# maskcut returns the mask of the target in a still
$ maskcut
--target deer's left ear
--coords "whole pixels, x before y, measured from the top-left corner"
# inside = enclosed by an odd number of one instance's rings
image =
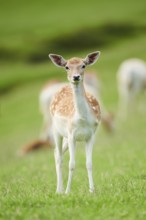
[[[84,61],[86,64],[87,65],[91,65],[95,63],[98,59],[100,55],[100,51],[98,51],[88,54],[84,60]]]

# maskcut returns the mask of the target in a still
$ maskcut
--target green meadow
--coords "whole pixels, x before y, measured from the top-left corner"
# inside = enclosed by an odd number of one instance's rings
[[[116,77],[117,69],[123,60],[134,57],[146,60],[146,4],[145,0],[101,1],[68,1],[64,0],[57,2],[42,0],[8,1],[0,0],[0,219],[5,220],[61,220],[74,219],[85,220],[146,220],[146,101],[145,93],[139,96],[135,107],[128,116],[127,120],[122,122],[117,118],[118,104],[118,97]],[[63,81],[67,79],[64,70],[55,67],[48,59],[48,53],[55,53],[60,54],[67,58],[78,56],[85,57],[87,53],[97,50],[101,50],[101,56],[98,62],[87,70],[96,70],[101,83],[101,94],[102,100],[107,110],[113,112],[115,116],[115,129],[113,133],[107,133],[101,124],[96,136],[96,140],[93,153],[93,173],[96,191],[92,196],[88,191],[88,182],[85,164],[85,152],[83,143],[78,144],[76,152],[76,164],[71,191],[70,195],[56,195],[56,177],[53,150],[42,150],[22,157],[18,156],[18,152],[26,143],[38,138],[42,123],[42,117],[39,111],[38,97],[42,87],[47,80],[55,78]],[[64,186],[66,186],[68,173],[68,162],[69,156],[67,151],[64,158],[63,170]]]

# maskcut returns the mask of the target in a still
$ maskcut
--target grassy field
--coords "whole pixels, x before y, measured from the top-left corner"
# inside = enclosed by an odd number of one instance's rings
[[[137,57],[146,60],[146,4],[144,0],[138,2],[129,0],[118,1],[112,0],[108,2],[104,0],[88,2],[84,1],[73,1],[69,3],[65,0],[59,2],[39,1],[13,1],[1,1],[0,14],[0,220],[40,220],[44,219],[55,220],[65,219],[115,220],[142,220],[146,219],[146,137],[146,113],[145,109],[146,103],[145,95],[139,96],[139,107],[134,109],[125,122],[121,123],[116,117],[118,98],[116,82],[116,71],[121,62],[126,58]],[[38,103],[38,95],[46,80],[56,77],[62,80],[67,80],[63,70],[58,69],[50,63],[47,56],[49,52],[60,53],[66,57],[77,56],[83,56],[95,50],[101,50],[101,56],[98,62],[91,69],[97,70],[101,83],[101,94],[104,104],[108,110],[114,112],[116,121],[114,134],[107,134],[102,125],[97,134],[93,157],[93,172],[96,190],[95,194],[90,195],[88,191],[88,182],[85,164],[84,144],[78,144],[76,155],[76,168],[74,174],[71,194],[67,196],[63,195],[59,196],[55,194],[56,179],[53,150],[45,150],[23,157],[18,157],[17,152],[24,144],[38,137],[41,126],[42,118],[39,112]],[[63,170],[64,178],[64,186],[66,185],[68,169],[68,153],[65,154]]]

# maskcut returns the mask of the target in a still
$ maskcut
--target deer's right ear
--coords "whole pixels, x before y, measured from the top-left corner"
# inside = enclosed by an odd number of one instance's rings
[[[51,60],[56,66],[63,67],[65,66],[67,62],[62,56],[54,54],[49,54],[49,57]]]

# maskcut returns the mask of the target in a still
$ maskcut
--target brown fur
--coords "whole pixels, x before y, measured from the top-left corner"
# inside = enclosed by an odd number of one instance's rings
[[[106,129],[107,131],[112,132],[113,132],[114,128],[114,117],[113,113],[107,113],[106,115],[102,116],[101,120],[102,122],[102,123]]]
[[[49,140],[36,140],[28,144],[21,149],[18,154],[20,155],[24,155],[33,151],[35,151],[41,148],[52,148],[52,145]]]
[[[73,95],[71,87],[68,85],[66,86],[65,86],[55,94],[53,101],[51,104],[50,111],[51,109],[51,113],[53,116],[56,110],[60,115],[67,117],[72,117],[75,112],[75,110],[73,100]],[[100,119],[101,116],[100,111],[99,103],[97,101],[90,93],[86,93],[86,95],[88,102],[92,109],[94,114],[96,115],[97,119]]]

